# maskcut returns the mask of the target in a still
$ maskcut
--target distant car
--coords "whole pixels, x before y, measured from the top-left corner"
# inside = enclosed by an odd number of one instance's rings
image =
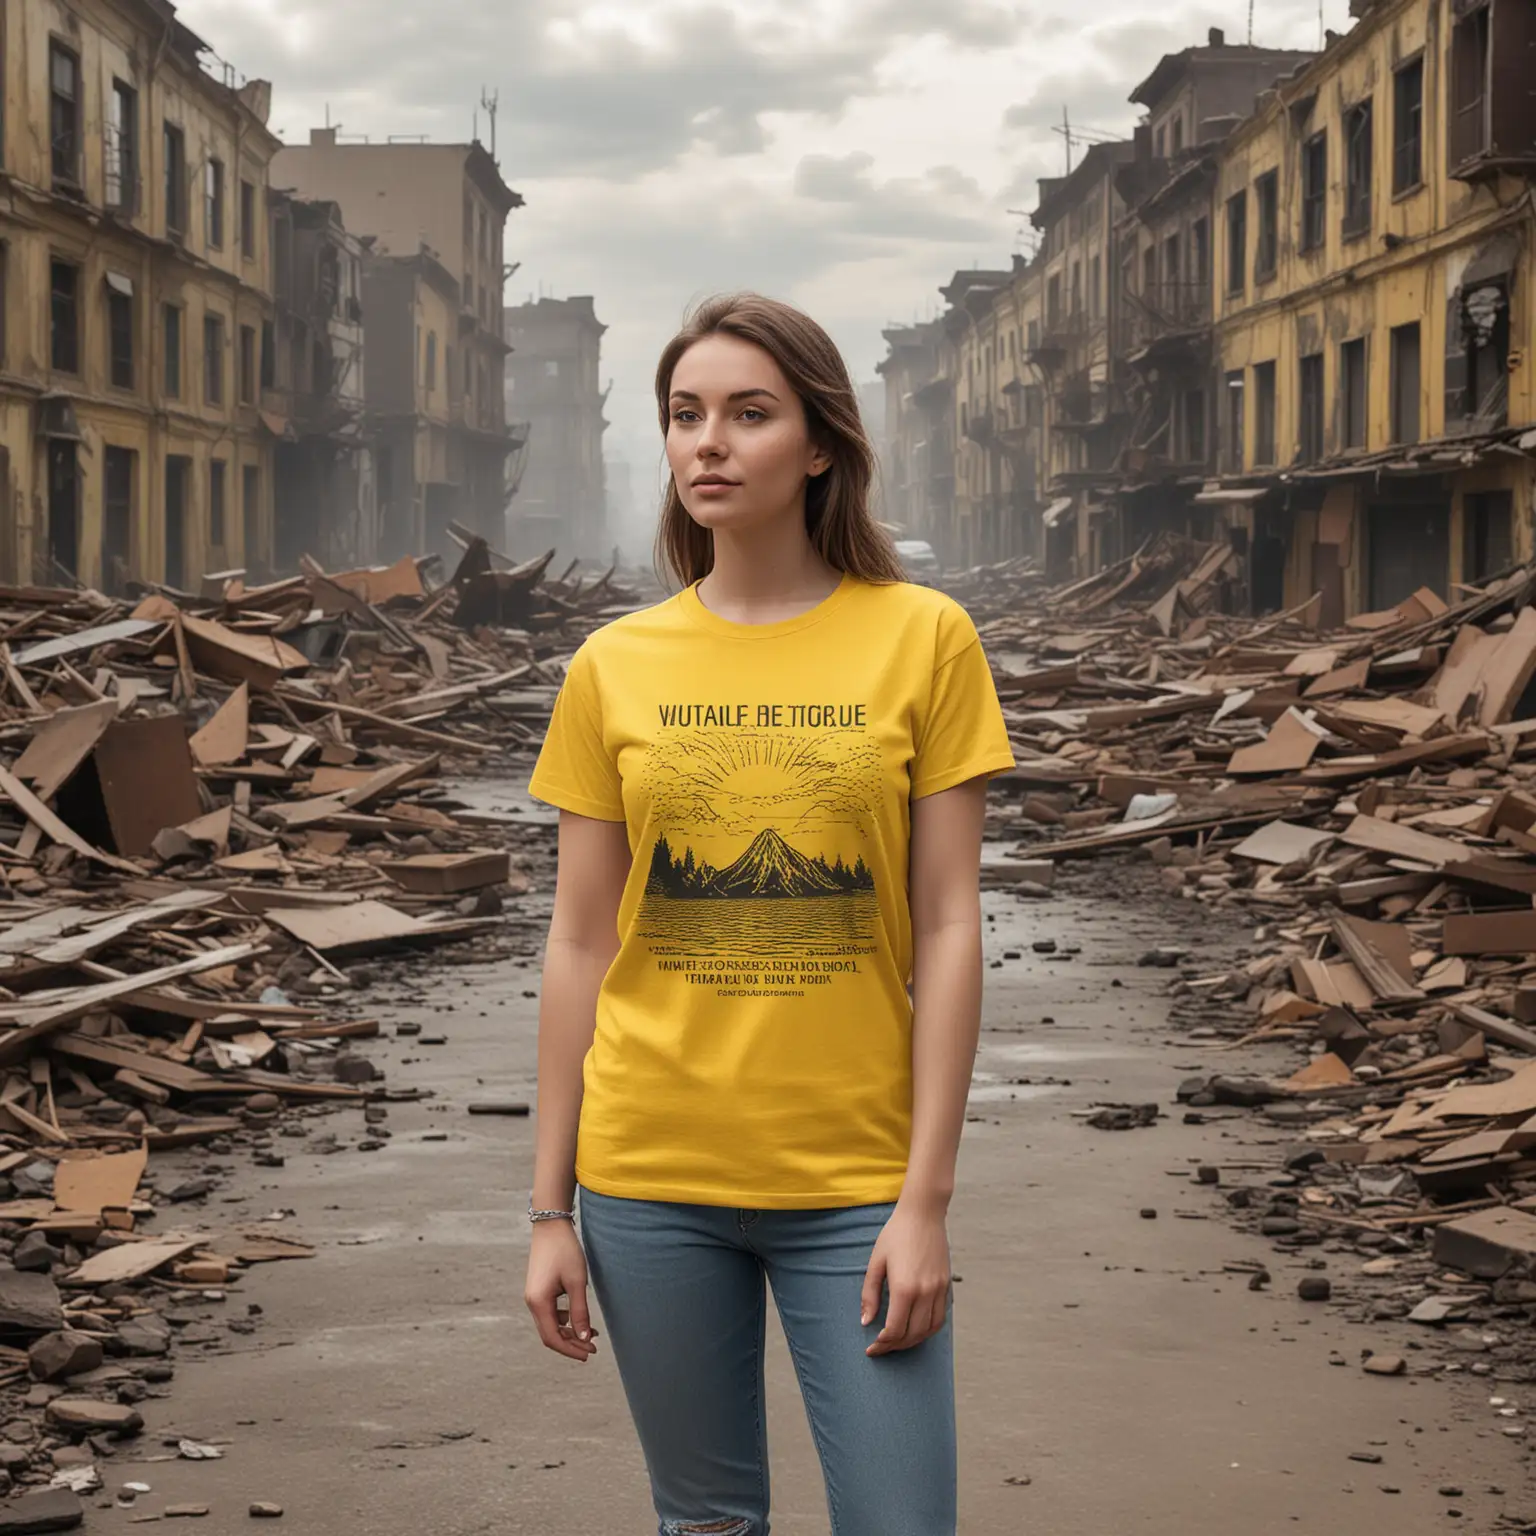
[[[914,583],[933,586],[938,584],[942,569],[938,558],[930,543],[920,540],[896,540],[894,547],[909,580]]]

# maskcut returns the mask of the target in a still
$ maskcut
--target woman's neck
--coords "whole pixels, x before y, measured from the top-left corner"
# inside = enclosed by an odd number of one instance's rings
[[[714,614],[739,622],[774,622],[798,614],[827,598],[838,587],[842,574],[827,563],[811,544],[800,523],[798,539],[773,531],[772,537],[716,532],[714,536],[714,564],[699,586],[699,597]]]

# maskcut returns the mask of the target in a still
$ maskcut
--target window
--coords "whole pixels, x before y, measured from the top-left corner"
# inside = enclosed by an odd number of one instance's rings
[[[1227,279],[1226,290],[1229,295],[1243,294],[1246,286],[1246,252],[1247,192],[1242,191],[1229,198],[1226,205],[1227,231]]]
[[[1343,123],[1346,159],[1345,202],[1343,221],[1343,233],[1346,238],[1367,234],[1371,226],[1372,200],[1373,114],[1369,98],[1345,112]]]
[[[1390,341],[1391,432],[1393,443],[1414,443],[1420,439],[1421,351],[1421,331],[1419,321],[1391,329]]]
[[[437,338],[435,332],[429,332],[427,337],[425,359],[425,386],[428,391],[436,390],[437,363]]]
[[[1181,281],[1181,256],[1179,235],[1175,232],[1164,239],[1162,254],[1163,280],[1171,289]]]
[[[1449,396],[1454,380],[1452,346],[1458,342],[1466,349],[1463,362],[1465,382],[1463,415],[1478,418],[1478,429],[1502,425],[1508,417],[1508,377],[1510,333],[1509,292],[1505,279],[1477,285],[1469,294],[1458,294],[1451,323],[1455,328],[1447,340],[1447,392]]]
[[[1154,151],[1156,158],[1163,159],[1166,155],[1166,143],[1165,128],[1161,126],[1155,132],[1155,146]]]
[[[1228,472],[1242,472],[1244,465],[1245,411],[1244,407],[1245,385],[1244,374],[1240,370],[1226,374],[1224,396],[1226,404],[1227,421],[1226,447]]]
[[[1254,366],[1255,402],[1255,434],[1254,457],[1255,465],[1272,465],[1277,462],[1276,447],[1276,363],[1269,361]]]
[[[118,446],[106,446],[103,459],[102,520],[102,577],[105,591],[113,595],[122,595],[127,580],[132,573],[133,490],[137,455],[132,451]]]
[[[50,130],[52,177],[55,182],[78,187],[81,138],[80,66],[78,56],[58,41],[49,41],[50,72]]]
[[[242,180],[240,184],[240,241],[242,256],[247,259],[254,259],[257,253],[256,186],[249,181]]]
[[[1184,147],[1184,123],[1181,115],[1173,119],[1170,128],[1170,143],[1172,155],[1176,156],[1181,153]]]
[[[1155,302],[1157,281],[1156,276],[1157,265],[1155,247],[1149,245],[1142,252],[1142,292],[1149,302]]]
[[[138,128],[137,91],[120,80],[114,80],[105,139],[105,198],[108,206],[126,214],[136,211],[138,199]]]
[[[264,320],[261,331],[260,372],[260,387],[265,390],[274,387],[275,379],[275,333],[273,323]]]
[[[187,189],[184,133],[180,127],[166,122],[163,132],[165,191],[165,217],[167,234],[173,238],[185,237],[187,222]]]
[[[1278,227],[1278,170],[1271,170],[1257,179],[1255,185],[1258,224],[1255,257],[1255,281],[1262,282],[1274,277],[1277,268],[1279,236]]]
[[[1206,458],[1206,421],[1205,392],[1199,389],[1185,392],[1183,407],[1186,463],[1203,464]]]
[[[1191,280],[1202,287],[1210,281],[1210,250],[1209,227],[1207,219],[1203,217],[1194,222],[1191,228],[1191,245],[1192,263]]]
[[[79,371],[80,329],[79,324],[79,268],[68,262],[54,260],[51,264],[50,356],[52,370],[73,374]]]
[[[1102,259],[1096,252],[1091,258],[1089,283],[1090,281],[1089,300],[1091,318],[1099,319],[1101,312]]]
[[[0,240],[0,368],[4,365],[6,353],[7,320],[7,275],[9,248],[5,241]]]
[[[1463,580],[1473,582],[1504,572],[1514,564],[1512,537],[1512,494],[1508,489],[1488,492],[1465,494],[1463,498]]]
[[[1082,275],[1080,262],[1073,262],[1070,271],[1070,312],[1075,315],[1081,313],[1083,307],[1082,298]]]
[[[210,158],[205,165],[205,232],[208,246],[213,249],[222,249],[224,245],[224,231],[225,215],[224,210],[225,188],[224,163],[216,158]]]
[[[1326,131],[1310,138],[1303,147],[1302,162],[1302,204],[1301,249],[1307,251],[1322,249],[1326,239],[1326,219],[1328,164]]]
[[[1484,4],[1466,12],[1455,24],[1452,35],[1450,70],[1450,162],[1455,167],[1489,149],[1489,83],[1491,44],[1491,5]]]
[[[212,405],[222,405],[224,398],[224,323],[221,317],[207,314],[204,318],[204,338],[203,358],[205,403]]]
[[[209,502],[209,543],[222,548],[226,538],[226,464],[224,460],[215,459],[210,461]]]
[[[239,332],[239,386],[241,403],[250,404],[255,402],[257,373],[256,334],[254,327],[241,326]]]
[[[182,392],[182,310],[175,305],[165,304],[162,308],[164,368],[164,393],[168,399],[180,399]]]
[[[1315,463],[1323,457],[1325,412],[1324,389],[1324,354],[1318,353],[1301,357],[1299,361],[1299,460],[1303,463]]]
[[[110,272],[106,276],[106,298],[108,314],[109,377],[112,387],[129,390],[133,389],[135,380],[134,345],[134,292],[131,280],[119,274]]]
[[[1400,194],[1422,185],[1423,111],[1423,60],[1421,56],[1399,68],[1394,77],[1393,158],[1393,193]]]
[[[248,558],[254,532],[258,526],[259,470],[256,466],[247,465],[242,468],[241,531],[241,547],[244,557]]]
[[[1340,350],[1340,431],[1341,445],[1346,448],[1363,447],[1367,442],[1367,347],[1365,337],[1342,343]]]

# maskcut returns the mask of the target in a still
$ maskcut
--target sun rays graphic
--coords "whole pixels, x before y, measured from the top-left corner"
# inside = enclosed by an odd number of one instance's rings
[[[750,835],[770,827],[786,837],[842,827],[864,836],[871,832],[878,808],[880,768],[879,749],[866,737],[832,736],[813,738],[769,730],[750,730],[732,733],[683,732],[654,741],[647,755],[645,779],[655,825],[732,836]]]

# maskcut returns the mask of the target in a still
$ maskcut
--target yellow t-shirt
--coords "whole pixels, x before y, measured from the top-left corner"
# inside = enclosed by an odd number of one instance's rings
[[[911,1130],[911,923],[907,895],[911,800],[1014,765],[989,666],[970,618],[948,595],[909,583],[877,585],[846,575],[831,596],[798,617],[771,624],[737,624],[708,611],[693,588],[595,631],[572,658],[529,789],[536,798],[584,816],[625,822],[634,861],[619,909],[620,950],[601,985],[593,1044],[586,1058],[576,1171],[579,1183],[609,1196],[760,1208],[829,1208],[895,1200],[905,1177]]]

